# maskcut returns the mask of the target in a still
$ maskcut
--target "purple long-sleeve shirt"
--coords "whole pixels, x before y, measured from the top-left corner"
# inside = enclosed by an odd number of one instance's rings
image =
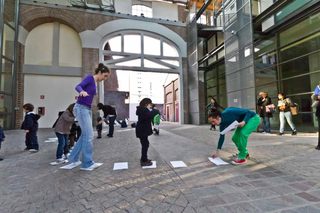
[[[93,75],[87,75],[80,84],[77,85],[75,89],[80,93],[80,92],[84,91],[88,93],[90,95],[85,97],[79,96],[77,102],[77,103],[88,107],[91,108],[92,106],[93,99],[94,97],[97,93],[96,84]]]

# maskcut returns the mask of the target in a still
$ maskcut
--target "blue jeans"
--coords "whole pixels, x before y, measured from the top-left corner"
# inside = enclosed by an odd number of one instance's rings
[[[56,131],[56,135],[58,139],[58,145],[56,155],[56,159],[60,159],[62,158],[62,154],[66,154],[65,155],[69,153],[69,135],[67,134],[61,134],[57,132]]]
[[[81,160],[82,164],[82,168],[87,168],[94,164],[94,162],[92,159],[93,144],[92,142],[94,137],[92,123],[92,113],[91,109],[83,105],[77,104],[75,104],[73,111],[74,114],[77,119],[82,131],[82,133],[72,151],[70,154],[69,158],[68,158],[70,162],[74,163],[78,161],[79,159],[80,152],[82,152],[82,156]]]
[[[117,116],[116,115],[112,117],[109,116],[109,132],[107,136],[112,137],[113,137],[114,129],[114,124]]]
[[[290,111],[286,112],[281,112],[279,113],[280,125],[280,133],[284,133],[285,119],[286,119],[288,123],[292,130],[293,131],[295,132],[296,130],[295,126],[292,121],[292,115]]]
[[[270,133],[270,118],[268,117],[262,117],[263,123],[263,131],[269,133]]]

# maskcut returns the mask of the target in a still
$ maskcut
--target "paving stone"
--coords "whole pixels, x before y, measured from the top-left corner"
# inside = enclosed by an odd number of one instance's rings
[[[185,208],[177,205],[172,205],[169,210],[169,212],[174,213],[179,213],[183,212],[184,209]]]
[[[205,197],[200,198],[204,205],[207,206],[216,206],[226,204],[226,202],[220,197],[216,195],[215,196]]]
[[[227,209],[228,213],[261,213],[263,212],[251,204],[247,202],[242,202],[244,203],[240,203],[228,205],[224,206],[225,209]]]
[[[282,177],[284,180],[291,183],[296,182],[301,182],[306,180],[300,177],[296,176],[289,175],[291,176]]]
[[[239,202],[250,201],[251,199],[245,195],[241,193],[230,193],[226,194],[219,195],[226,203],[230,204]]]
[[[249,184],[257,188],[267,187],[271,185],[262,180],[255,180],[257,181],[252,181],[246,182]]]
[[[296,190],[288,186],[284,185],[281,185],[277,186],[269,188],[272,191],[278,194],[279,195],[281,195],[293,193],[297,192]]]
[[[304,206],[306,207],[301,207],[288,210],[284,210],[279,213],[319,213],[319,209],[316,208],[312,206]]]
[[[249,174],[244,176],[247,177],[247,178],[252,180],[265,178],[266,177],[258,173],[254,174]]]
[[[180,197],[176,200],[174,204],[179,206],[186,207],[188,203],[187,199],[182,195],[180,195]]]
[[[146,205],[142,207],[139,211],[143,213],[148,213],[152,212],[153,208],[149,206]]]
[[[194,209],[191,207],[186,207],[183,212],[184,213],[196,213]]]
[[[276,193],[266,188],[261,188],[263,189],[259,189],[247,191],[241,192],[245,195],[250,198],[254,200],[256,199],[265,198],[271,197],[277,195]]]
[[[224,192],[222,191],[218,188],[214,186],[212,187],[205,187],[195,188],[191,190],[199,197],[204,197],[217,194],[222,193]]]
[[[266,212],[278,210],[291,206],[285,201],[281,200],[277,198],[268,198],[270,199],[265,199],[259,200],[252,202],[252,204],[260,209],[264,212]]]
[[[310,202],[319,202],[320,200],[320,198],[314,196],[308,193],[303,192],[301,193],[297,193],[296,195],[302,198],[303,199],[304,199]]]

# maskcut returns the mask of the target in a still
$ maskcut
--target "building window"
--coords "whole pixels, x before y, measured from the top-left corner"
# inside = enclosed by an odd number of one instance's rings
[[[144,5],[133,5],[132,8],[132,15],[142,16],[150,18],[152,18],[152,8],[149,7]]]

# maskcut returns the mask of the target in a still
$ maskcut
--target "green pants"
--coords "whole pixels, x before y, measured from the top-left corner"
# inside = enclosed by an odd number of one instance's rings
[[[260,122],[260,117],[257,115],[249,119],[248,123],[245,124],[244,127],[237,127],[232,137],[232,141],[234,142],[237,147],[239,151],[238,158],[241,159],[245,159],[247,154],[249,154],[247,147],[248,138],[251,133],[256,130]]]

